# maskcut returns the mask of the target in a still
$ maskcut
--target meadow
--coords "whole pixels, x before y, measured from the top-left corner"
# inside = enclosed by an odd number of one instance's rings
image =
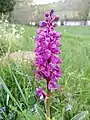
[[[4,37],[0,37],[0,58],[1,56],[0,65],[0,119],[3,120],[45,120],[45,109],[43,105],[45,101],[39,101],[35,93],[35,90],[41,83],[44,88],[45,85],[46,84],[37,80],[36,79],[34,72],[34,64],[29,61],[25,62],[23,57],[21,61],[12,60],[10,59],[6,60],[4,59],[5,53],[9,52],[7,53],[18,51],[34,51],[35,45],[34,36],[35,38],[37,28],[33,27],[26,26],[22,26],[24,30],[21,34],[22,34],[22,36],[18,41],[17,36],[15,39],[11,36],[8,41],[4,41]],[[61,59],[62,57],[63,63],[61,66],[63,72],[63,76],[59,79],[60,89],[57,93],[56,91],[54,95],[51,99],[51,114],[52,120],[90,120],[90,27],[83,27],[85,26],[79,27],[74,27],[59,27],[55,30],[62,33],[62,48],[61,46],[62,54],[60,55]],[[16,28],[19,30],[21,26],[17,25]]]

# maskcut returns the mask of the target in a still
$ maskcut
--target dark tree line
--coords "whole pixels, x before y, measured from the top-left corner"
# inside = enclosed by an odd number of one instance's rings
[[[3,21],[4,18],[2,17],[6,14],[8,14],[9,17],[10,15],[10,14],[14,9],[14,5],[15,7],[16,1],[14,0],[0,0],[0,13]]]
[[[8,12],[10,12],[14,10],[15,2],[16,4],[15,0],[0,0],[0,10],[1,14],[3,11],[3,13]]]

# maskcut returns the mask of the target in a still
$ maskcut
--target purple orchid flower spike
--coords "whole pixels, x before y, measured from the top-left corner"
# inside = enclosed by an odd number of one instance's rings
[[[36,74],[38,79],[40,79],[42,78],[46,80],[47,86],[46,84],[47,93],[45,93],[45,92],[41,87],[36,89],[36,93],[39,97],[41,99],[45,99],[46,103],[46,114],[47,118],[51,118],[50,117],[50,108],[49,110],[50,104],[50,98],[52,89],[55,90],[57,90],[59,87],[58,83],[57,85],[58,79],[62,76],[62,72],[60,66],[60,65],[62,62],[62,61],[59,57],[58,55],[62,53],[60,49],[60,46],[62,46],[60,42],[62,34],[55,31],[55,27],[57,26],[57,22],[59,19],[59,17],[54,15],[54,10],[52,9],[49,13],[45,13],[45,20],[41,22],[40,23],[40,28],[37,32],[37,36],[35,38],[36,43],[35,56],[36,54],[35,60],[36,72],[37,70]],[[46,119],[48,120],[50,119]]]
[[[37,46],[35,50],[36,60],[36,67],[38,67],[37,72],[36,72],[40,79],[41,78],[45,78],[48,83],[48,85],[49,85],[51,86],[47,88],[51,88],[52,86],[54,90],[54,87],[56,91],[56,83],[52,84],[50,84],[53,78],[57,79],[55,80],[57,81],[60,76],[61,78],[62,73],[59,65],[60,63],[61,65],[62,61],[58,56],[58,54],[61,54],[61,50],[58,48],[62,45],[61,44],[59,41],[61,37],[61,34],[55,31],[54,28],[56,25],[56,21],[60,20],[59,19],[59,17],[54,15],[54,11],[53,9],[49,12],[51,13],[45,13],[45,19],[47,18],[46,22],[45,20],[41,22],[40,23],[40,27],[42,27],[38,30],[37,34],[38,34],[35,38]],[[50,19],[51,17],[53,20],[53,21]],[[54,23],[55,21],[55,25]]]

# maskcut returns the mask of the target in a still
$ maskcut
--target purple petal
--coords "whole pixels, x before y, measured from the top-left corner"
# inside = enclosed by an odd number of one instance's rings
[[[55,83],[50,81],[48,85],[48,89],[51,90],[52,89],[56,90],[60,87]]]
[[[59,19],[59,17],[57,15],[54,20],[56,23]]]
[[[46,94],[42,88],[40,87],[41,88],[36,88],[36,93],[40,99],[45,99],[46,95]]]
[[[51,17],[54,12],[53,8],[50,12],[50,15]]]
[[[47,23],[44,21],[40,21],[39,25],[41,26],[39,27],[43,27],[47,26]]]
[[[45,17],[48,17],[50,15],[47,13],[45,13]]]

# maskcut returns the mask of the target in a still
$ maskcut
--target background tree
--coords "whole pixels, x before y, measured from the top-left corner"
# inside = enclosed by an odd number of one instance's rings
[[[84,3],[83,7],[84,6],[83,19],[84,17],[84,25],[86,25],[89,13],[90,9],[90,0],[83,0],[83,5]]]
[[[35,25],[38,26],[39,25],[39,21],[42,21],[44,18],[44,14],[45,12],[50,10],[52,8],[51,5],[52,4],[48,4],[46,5],[35,5],[34,16]]]
[[[89,14],[90,8],[90,0],[81,0],[79,3],[78,5],[77,3],[79,10],[78,14],[81,21],[82,20],[85,22],[82,24],[86,25]]]
[[[10,12],[14,10],[14,5],[15,7],[16,1],[14,0],[0,0],[0,11],[2,18],[2,20],[4,20],[4,16],[3,18],[4,14],[8,14],[9,17],[10,13]]]
[[[15,4],[16,3],[15,0],[0,0],[0,12],[4,12],[2,13],[13,11]]]
[[[34,15],[35,7],[33,4],[33,0],[15,0],[17,1],[13,12],[12,11],[13,18],[13,22],[23,24],[29,24],[31,22],[32,24]]]

